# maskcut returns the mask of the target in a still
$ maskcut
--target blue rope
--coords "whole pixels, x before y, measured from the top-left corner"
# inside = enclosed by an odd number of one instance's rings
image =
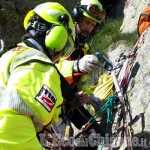
[[[89,119],[88,123],[94,122],[98,115],[100,115],[105,112],[107,113],[107,122],[106,120],[107,124],[111,123],[112,124],[114,120],[113,114],[112,111],[112,107],[114,100],[115,102],[116,97],[115,96],[111,96],[109,97],[108,98],[105,104],[98,110],[94,116],[91,116],[93,117]]]

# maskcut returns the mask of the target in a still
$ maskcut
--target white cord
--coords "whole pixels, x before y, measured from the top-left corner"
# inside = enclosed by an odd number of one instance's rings
[[[2,53],[4,49],[4,42],[1,38],[0,40],[0,53]]]

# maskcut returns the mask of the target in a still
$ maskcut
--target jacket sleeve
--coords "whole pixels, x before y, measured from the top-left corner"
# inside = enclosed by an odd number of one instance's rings
[[[64,60],[62,61],[57,64],[56,65],[56,66],[61,73],[65,78],[72,77],[73,75],[73,73],[74,61],[66,60]]]
[[[10,76],[9,83],[8,82],[9,87],[13,88],[25,104],[30,108],[34,115],[42,121],[43,125],[46,125],[50,123],[57,123],[58,121],[58,116],[60,113],[61,109],[60,105],[62,104],[63,100],[63,98],[61,92],[60,78],[55,67],[52,66],[47,64],[43,64],[39,62],[32,62],[14,69]]]

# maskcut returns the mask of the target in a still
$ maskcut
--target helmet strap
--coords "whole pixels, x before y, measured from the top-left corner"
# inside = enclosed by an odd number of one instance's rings
[[[53,53],[51,57],[51,59],[54,63],[55,52],[55,49],[54,48]]]
[[[96,35],[95,34],[99,29],[100,28],[100,24],[98,23],[97,23],[90,35],[92,36]]]
[[[47,28],[45,24],[38,21],[33,21],[35,22],[31,23],[31,27],[37,31],[44,32],[48,31],[47,30]]]

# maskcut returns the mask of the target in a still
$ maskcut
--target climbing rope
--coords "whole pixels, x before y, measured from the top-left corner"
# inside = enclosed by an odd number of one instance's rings
[[[93,123],[98,116],[101,116],[105,111],[107,115],[107,122],[106,120],[107,124],[112,124],[114,120],[112,110],[113,104],[116,98],[115,96],[111,96],[109,97],[108,98],[108,99],[104,105],[97,111],[95,115],[91,116],[93,117],[89,119],[88,123]]]

